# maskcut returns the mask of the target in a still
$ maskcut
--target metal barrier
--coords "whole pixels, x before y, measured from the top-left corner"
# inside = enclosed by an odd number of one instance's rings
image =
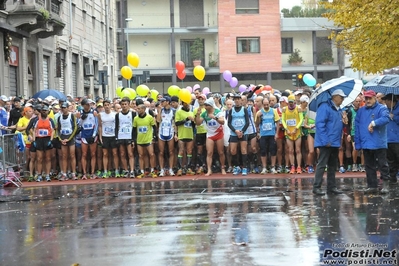
[[[26,162],[25,147],[23,141],[21,132],[16,134],[8,134],[0,136],[0,186],[6,186],[10,184],[13,184],[18,187],[22,187],[22,184],[19,171]]]

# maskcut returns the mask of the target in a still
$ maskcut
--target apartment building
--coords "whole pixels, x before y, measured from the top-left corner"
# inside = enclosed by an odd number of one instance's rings
[[[4,74],[4,78],[0,79],[0,93],[11,96],[18,95],[28,97],[41,90],[52,88],[74,96],[93,95],[91,96],[103,95],[102,89],[105,88],[105,96],[114,94],[116,83],[116,63],[115,3],[109,0],[26,0],[22,1],[6,0],[0,0],[0,45],[4,51],[0,56],[0,71]],[[104,87],[99,83],[99,74],[106,70],[108,85]],[[6,54],[8,46],[11,54]]]
[[[164,93],[171,84],[177,84],[182,87],[197,83],[214,91],[231,91],[229,84],[223,81],[222,74],[225,70],[230,70],[238,79],[240,84],[269,84],[283,88],[292,88],[291,76],[297,72],[312,73],[321,80],[339,75],[342,52],[338,50],[328,38],[330,31],[334,28],[333,23],[323,18],[281,18],[279,0],[171,0],[167,1],[155,0],[121,0],[117,1],[118,27],[117,31],[119,68],[127,64],[126,59],[127,52],[135,52],[140,56],[141,62],[139,67],[134,70],[133,86],[142,83],[146,83]],[[193,77],[193,60],[190,48],[198,37],[203,43],[203,50],[200,63],[206,69],[206,77],[201,83]],[[174,63],[179,60],[185,62],[187,76],[182,82],[175,77]],[[288,56],[299,48],[303,59],[302,63],[293,65],[288,63]],[[320,62],[322,52],[330,54],[330,62]],[[120,78],[119,84],[130,85]]]

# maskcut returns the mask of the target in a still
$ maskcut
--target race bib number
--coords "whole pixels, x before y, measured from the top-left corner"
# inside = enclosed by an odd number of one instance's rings
[[[138,127],[138,132],[142,134],[144,134],[148,132],[148,127],[146,126],[142,126]]]
[[[123,127],[120,129],[120,133],[127,133],[127,134],[131,133],[131,128],[129,127]]]
[[[212,120],[209,121],[208,124],[209,127],[213,127],[217,126],[217,122],[216,121],[212,119]]]
[[[263,124],[262,125],[262,130],[264,131],[268,131],[272,130],[272,123],[265,123]]]
[[[66,135],[68,135],[72,133],[72,130],[70,129],[62,129],[61,132],[61,134]]]
[[[114,128],[112,127],[105,127],[104,130],[105,133],[114,133]]]
[[[237,119],[239,120],[235,120],[234,123],[234,127],[243,127],[244,125],[244,121],[241,119]]]
[[[48,130],[44,129],[40,129],[38,132],[38,136],[42,137],[46,136],[50,135],[49,134]]]
[[[83,128],[86,129],[92,129],[93,128],[93,124],[89,123],[85,123],[84,125],[83,123]]]
[[[192,128],[192,124],[191,121],[188,121],[184,123],[184,127],[188,128]]]
[[[169,136],[171,131],[171,123],[167,122],[162,122],[161,125],[161,135],[164,136]]]
[[[287,126],[296,126],[297,124],[297,123],[296,119],[288,119],[287,122]]]

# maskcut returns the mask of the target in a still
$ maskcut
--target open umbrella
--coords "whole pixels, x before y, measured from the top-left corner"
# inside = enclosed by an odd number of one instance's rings
[[[63,93],[57,90],[51,89],[46,89],[38,92],[33,95],[32,98],[36,99],[39,98],[44,99],[49,96],[51,96],[59,100],[64,100],[64,102],[67,98]]]
[[[351,104],[361,92],[363,85],[362,81],[360,80],[342,76],[342,77],[334,79],[327,81],[314,91],[310,98],[308,109],[308,114],[309,118],[314,119],[316,118],[316,114],[318,106],[322,103],[327,101],[331,98],[331,94],[337,89],[341,89],[347,96],[339,108],[343,108]]]
[[[376,92],[377,93],[383,93],[384,95],[391,94],[395,95],[399,95],[399,75],[393,74],[389,74],[387,75],[381,75],[371,80],[364,85],[365,90],[372,90]]]

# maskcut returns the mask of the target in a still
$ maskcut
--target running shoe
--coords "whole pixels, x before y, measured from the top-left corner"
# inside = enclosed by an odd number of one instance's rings
[[[353,164],[352,167],[352,172],[358,172],[358,168],[357,164]]]
[[[87,180],[87,178],[86,174],[84,174],[81,179],[83,180]]]
[[[33,176],[29,176],[27,181],[30,182],[36,181],[35,180],[35,178]]]
[[[119,170],[116,170],[115,173],[115,178],[120,178],[121,177],[121,173],[120,175]]]
[[[36,182],[42,182],[43,180],[42,181],[42,176],[40,175],[38,175],[36,179]]]
[[[295,167],[296,166],[292,165],[290,170],[289,173],[290,174],[295,174]]]
[[[135,178],[135,174],[134,171],[130,171],[129,177],[131,178]]]
[[[314,173],[314,169],[313,166],[309,166],[308,169],[308,173],[310,174]]]
[[[172,168],[169,170],[169,175],[171,176],[175,176],[175,174]]]
[[[142,172],[139,172],[141,173],[135,177],[139,179],[146,177],[144,176],[146,175]]]
[[[272,167],[270,171],[272,174],[277,174],[277,172],[275,168],[276,167]]]
[[[200,166],[197,171],[196,174],[200,175],[204,173],[204,168],[201,166]]]
[[[227,173],[232,173],[233,171],[233,167],[231,166],[229,166],[226,172]]]
[[[298,174],[301,174],[302,173],[302,169],[299,165],[296,170],[297,175]]]
[[[263,168],[261,172],[261,175],[263,175],[267,174],[267,169],[265,168]]]
[[[285,168],[283,169],[285,169],[284,173],[290,173],[290,169],[289,166],[285,166]]]
[[[248,171],[247,168],[243,168],[242,170],[242,174],[243,176],[247,176],[248,175]]]
[[[98,177],[94,174],[95,173],[91,174],[90,179],[96,179]]]
[[[365,167],[362,165],[359,166],[359,171],[361,172],[365,172]]]
[[[76,180],[78,180],[78,178],[75,173],[72,173],[71,175],[71,179]]]
[[[128,178],[129,176],[129,171],[127,170],[123,170],[122,175],[124,178]]]
[[[46,181],[47,182],[51,182],[51,179],[49,175],[48,175],[45,177]]]
[[[339,171],[341,173],[345,173],[346,171],[344,167],[345,166],[340,166]]]
[[[164,169],[161,169],[160,174],[159,172],[159,177],[164,177],[165,176],[165,172]]]
[[[182,171],[181,167],[179,170],[178,168],[177,175],[178,176],[182,176],[183,171]]]
[[[260,172],[259,167],[257,166],[254,167],[254,172],[255,174],[259,174]]]
[[[278,172],[276,173],[282,173],[283,170],[281,165],[278,166],[276,171]]]
[[[186,175],[195,175],[195,172],[191,170],[193,169],[189,168],[188,168],[186,172]]]
[[[235,166],[237,167],[234,167],[233,171],[233,175],[239,175],[237,174],[241,173],[241,168],[239,166]]]
[[[155,171],[151,171],[153,172],[150,172],[148,176],[152,178],[154,178],[158,177],[157,173]]]
[[[352,172],[352,166],[350,165],[348,165],[348,167],[346,171],[348,172]]]

